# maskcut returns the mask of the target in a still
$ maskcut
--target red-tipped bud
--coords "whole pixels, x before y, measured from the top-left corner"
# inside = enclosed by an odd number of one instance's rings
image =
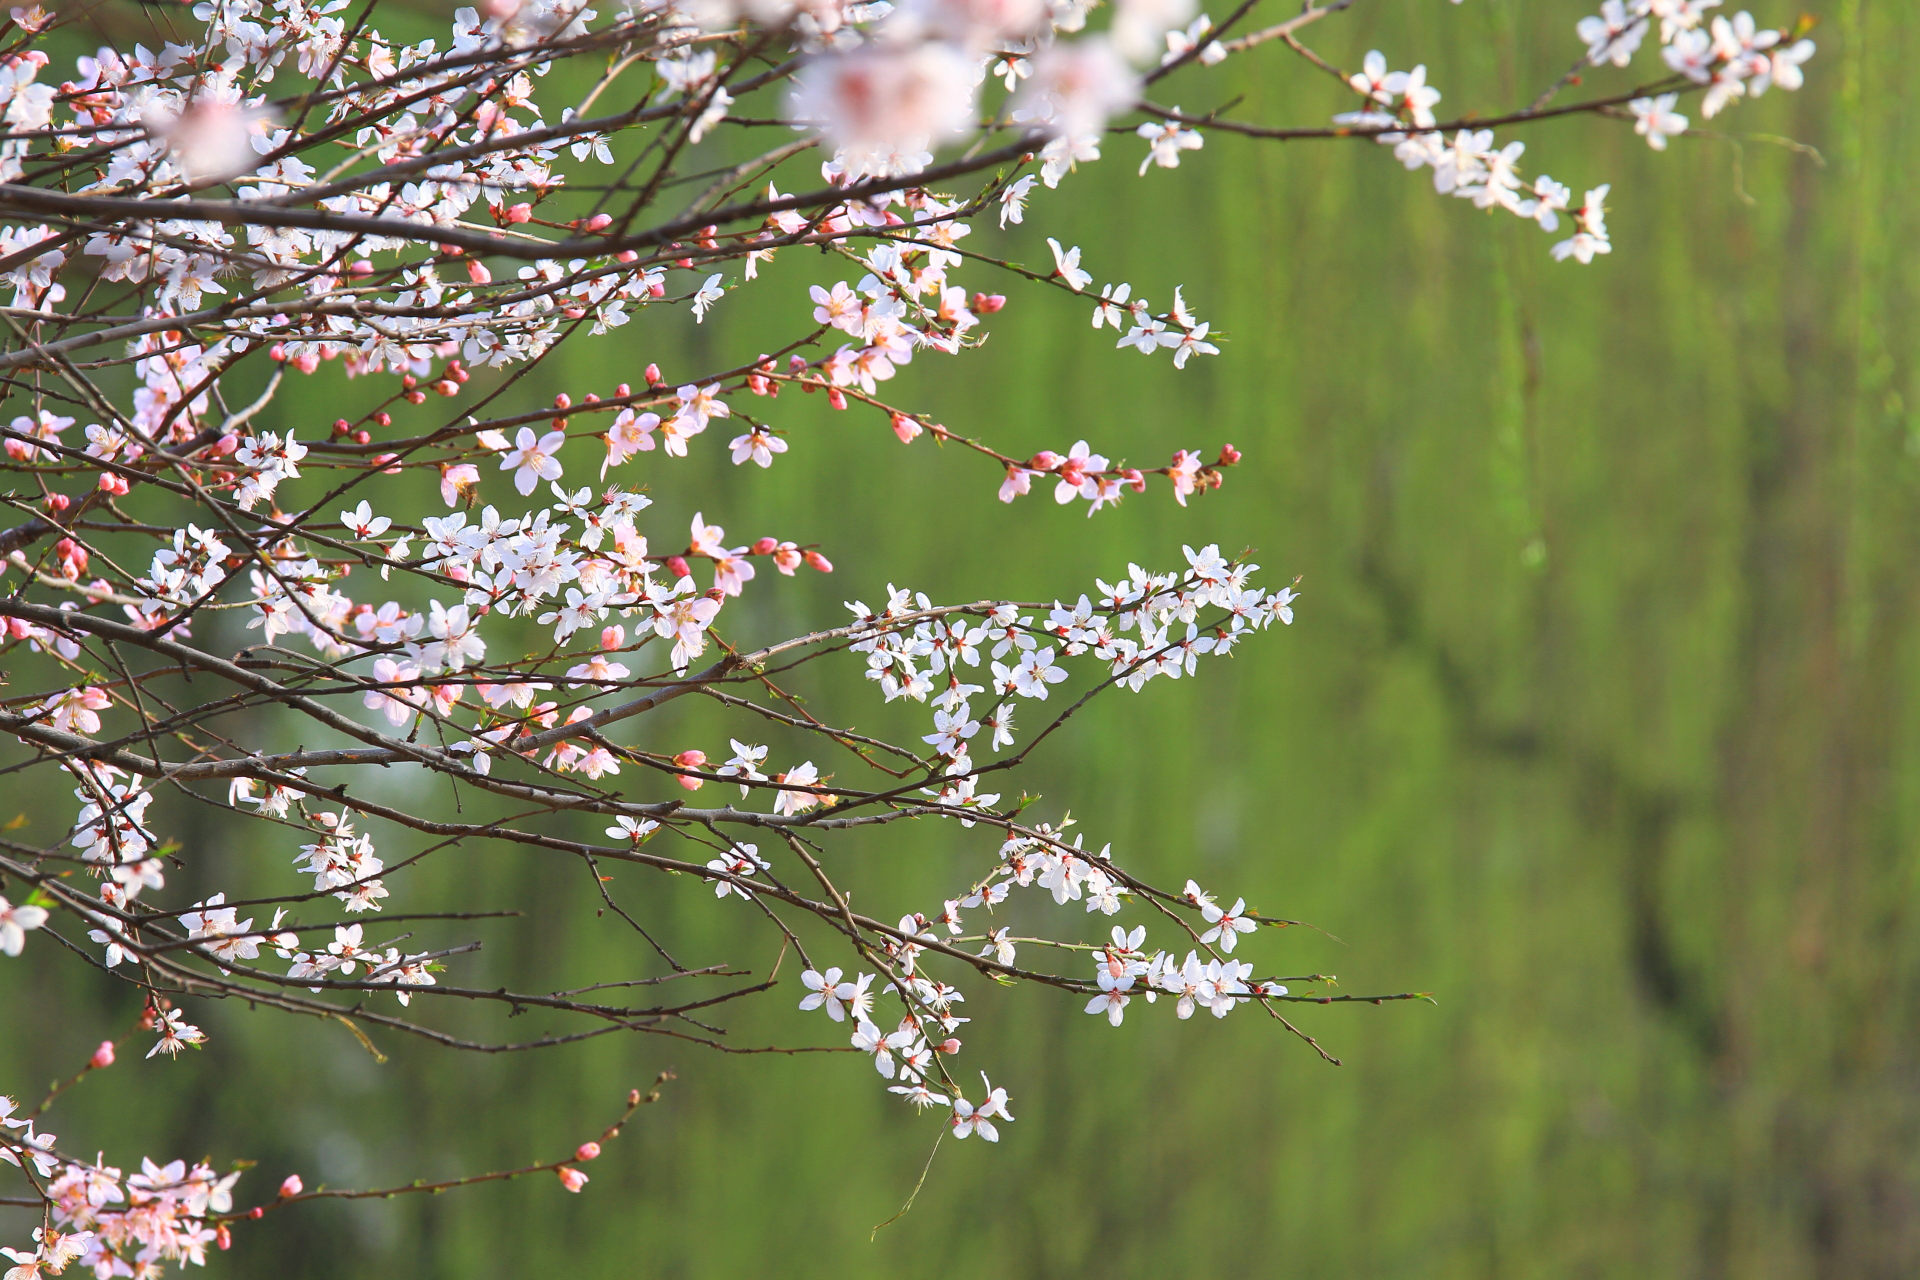
[[[837,410],[844,410],[847,406],[847,400],[840,387],[829,387],[828,394],[828,402],[831,408]]]
[[[265,1211],[263,1207],[259,1206],[254,1206],[249,1210],[247,1215],[250,1220],[259,1220],[264,1217]]]
[[[232,1242],[230,1229],[227,1224],[221,1223],[216,1229],[216,1242],[218,1249],[225,1251],[230,1249]]]
[[[649,363],[643,372],[644,379],[649,387],[657,387],[663,384],[664,379],[658,365],[654,363]]]
[[[570,395],[564,392],[560,392],[555,395],[554,402],[556,408],[563,411],[571,408],[573,403]]]
[[[70,506],[70,500],[65,493],[54,492],[49,495],[46,501],[47,508],[56,513],[65,511]]]
[[[1031,458],[1027,465],[1030,470],[1046,472],[1052,470],[1060,465],[1063,460],[1061,456],[1050,450],[1043,450]]]
[[[283,1199],[289,1199],[300,1195],[304,1190],[304,1184],[300,1176],[296,1173],[287,1176],[283,1181],[279,1189],[279,1196]]]
[[[101,1069],[112,1065],[115,1060],[115,1049],[112,1041],[103,1041],[96,1049],[89,1061],[89,1067],[93,1069]]]
[[[341,418],[335,420],[332,427],[333,434],[337,436],[348,434],[351,430],[351,425],[348,420]]]
[[[666,563],[666,567],[668,571],[675,579],[690,576],[689,566],[685,558],[678,555],[668,556]]]
[[[376,413],[373,417],[374,423],[381,427],[386,427],[391,425],[391,415],[384,411]]]
[[[771,537],[762,537],[752,544],[750,550],[753,555],[769,555],[775,550],[778,544],[777,540]]]
[[[358,445],[366,445],[370,443],[371,439],[371,435],[369,431],[362,429],[352,433],[351,440]]]

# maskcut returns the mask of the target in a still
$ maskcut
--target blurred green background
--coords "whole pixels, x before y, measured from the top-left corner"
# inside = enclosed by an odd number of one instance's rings
[[[1347,992],[1434,990],[1439,1004],[1302,1009],[1302,1024],[1346,1063],[1334,1069],[1261,1018],[1133,1017],[1117,1031],[1053,994],[970,989],[976,1031],[961,1062],[1010,1087],[1016,1117],[998,1145],[943,1143],[912,1213],[868,1239],[910,1192],[936,1135],[844,1056],[735,1057],[639,1036],[535,1055],[463,1058],[383,1036],[380,1066],[342,1029],[202,1006],[213,1045],[172,1065],[128,1060],[63,1102],[52,1127],[72,1149],[259,1159],[242,1188],[263,1199],[287,1170],[343,1187],[546,1159],[598,1130],[629,1086],[680,1073],[571,1197],[548,1181],[289,1214],[212,1265],[237,1276],[880,1276],[920,1267],[955,1276],[1904,1276],[1920,1273],[1920,715],[1919,422],[1912,413],[1920,148],[1910,71],[1920,24],[1907,6],[1826,0],[1807,90],[1742,105],[1657,156],[1620,121],[1575,119],[1524,129],[1529,164],[1579,189],[1612,180],[1614,254],[1587,269],[1548,260],[1549,237],[1511,218],[1488,219],[1364,143],[1254,143],[1216,134],[1176,172],[1136,177],[1137,139],[1115,137],[1105,162],[1035,201],[1029,227],[972,241],[1041,262],[1046,232],[1083,245],[1091,270],[1164,302],[1175,284],[1226,341],[1181,375],[1089,331],[1084,303],[1017,288],[986,349],[962,362],[915,361],[893,394],[1017,454],[1089,440],[1144,465],[1230,439],[1247,455],[1224,489],[1182,511],[1160,488],[1090,520],[1039,497],[1001,508],[992,470],[800,396],[769,406],[794,448],[771,472],[728,467],[711,437],[686,461],[641,472],[673,528],[698,508],[734,534],[818,540],[840,571],[767,584],[730,617],[738,641],[827,624],[892,579],[945,599],[1077,593],[1131,561],[1168,568],[1184,543],[1253,547],[1274,579],[1304,574],[1300,618],[1200,677],[1100,702],[1038,758],[1026,785],[1161,883],[1188,875],[1319,927],[1261,934],[1262,971],[1338,973]],[[1572,59],[1575,3],[1368,3],[1317,29],[1329,57],[1426,61],[1448,109],[1524,103]],[[573,864],[488,848],[396,881],[396,910],[426,905],[436,888],[530,911],[457,964],[461,978],[541,987],[647,970],[634,940],[594,920],[592,887]],[[33,946],[0,988],[0,1081],[16,1093],[70,1069],[136,1010],[134,997]],[[749,357],[791,332],[803,309],[766,286],[727,300],[694,336],[650,318],[564,351],[524,399]],[[992,836],[904,826],[844,846],[845,872],[874,915],[931,907],[991,858]],[[698,885],[615,878],[693,961],[766,965],[772,947]],[[179,885],[288,885],[288,847],[176,803],[160,826],[188,841]],[[1308,123],[1347,106],[1333,86],[1277,52],[1238,76],[1245,118]],[[730,1024],[743,1044],[824,1033],[796,1012],[784,987]],[[677,703],[647,742],[721,746],[723,722]],[[895,725],[849,668],[819,688],[863,727]],[[67,808],[9,795],[49,840]],[[1199,110],[1220,90],[1177,80],[1168,94]]]

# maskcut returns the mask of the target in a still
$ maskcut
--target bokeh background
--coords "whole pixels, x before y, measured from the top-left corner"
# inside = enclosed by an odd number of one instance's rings
[[[1118,1031],[1052,994],[974,989],[968,1057],[1014,1093],[1002,1143],[944,1143],[911,1212],[869,1239],[914,1188],[939,1126],[909,1114],[856,1059],[735,1057],[639,1037],[519,1057],[457,1057],[384,1036],[379,1065],[342,1028],[205,1007],[214,1045],[173,1065],[128,1060],[61,1103],[62,1144],[260,1161],[242,1186],[263,1198],[288,1170],[337,1186],[480,1171],[569,1149],[664,1067],[680,1076],[600,1162],[583,1196],[542,1181],[291,1214],[212,1264],[231,1275],[802,1277],[1266,1274],[1364,1277],[1909,1276],[1920,1270],[1920,705],[1920,422],[1913,410],[1920,138],[1911,77],[1920,20],[1901,4],[1823,0],[1807,90],[1743,105],[1657,156],[1620,121],[1576,119],[1524,129],[1529,163],[1576,187],[1612,180],[1614,254],[1585,269],[1548,260],[1549,236],[1447,199],[1365,143],[1255,143],[1216,134],[1176,172],[1136,177],[1133,138],[984,246],[1044,261],[1043,233],[1081,244],[1097,279],[1128,279],[1158,302],[1178,283],[1225,348],[1179,375],[1088,330],[1085,304],[1017,288],[986,349],[962,362],[916,361],[895,394],[1017,453],[1087,439],[1141,463],[1231,439],[1247,456],[1224,490],[1181,510],[1160,489],[1092,519],[1039,498],[1003,509],[990,470],[798,396],[776,406],[795,447],[771,472],[728,467],[713,442],[643,478],[675,524],[699,508],[737,533],[819,541],[841,570],[775,586],[732,615],[736,639],[764,639],[838,619],[840,601],[906,582],[944,599],[1075,593],[1128,563],[1177,564],[1181,543],[1252,547],[1273,575],[1304,575],[1300,620],[1189,681],[1099,703],[1038,758],[1026,784],[1161,882],[1191,874],[1321,928],[1262,934],[1263,970],[1338,973],[1345,991],[1433,990],[1439,1003],[1302,1009],[1302,1023],[1346,1063],[1334,1069],[1260,1018],[1133,1017]],[[1316,34],[1334,60],[1426,61],[1450,108],[1523,103],[1571,61],[1577,3],[1364,1]],[[425,866],[407,895],[439,887],[529,914],[496,931],[462,976],[561,985],[645,966],[634,939],[595,923],[591,888],[573,866],[483,849]],[[20,1094],[72,1067],[137,1009],[131,994],[33,949],[0,983],[0,1080]],[[801,312],[764,287],[725,303],[697,334],[648,318],[559,354],[525,400],[750,356],[789,333]],[[845,848],[846,871],[875,915],[931,905],[983,863],[991,837],[904,826]],[[180,883],[286,885],[291,848],[177,805],[163,826],[188,841]],[[635,878],[627,892],[692,955],[765,965],[770,948],[699,888]],[[1324,79],[1278,55],[1238,73],[1246,118],[1309,123],[1348,105]],[[743,1043],[817,1033],[784,990],[731,1023]],[[718,747],[721,723],[676,703],[648,732]],[[13,778],[4,800],[48,840],[67,814]],[[874,707],[853,670],[821,695]],[[301,426],[313,403],[285,401],[273,426]]]

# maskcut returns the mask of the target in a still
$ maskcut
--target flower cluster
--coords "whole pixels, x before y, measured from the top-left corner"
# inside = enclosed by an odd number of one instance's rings
[[[1376,53],[1350,78],[1303,42],[1346,5],[1313,6],[1261,26],[1256,2],[1215,21],[1189,0],[640,0],[596,9],[566,0],[497,0],[402,40],[342,0],[225,0],[196,6],[150,45],[108,42],[56,69],[52,49],[81,16],[18,7],[0,36],[0,296],[10,300],[0,444],[15,523],[0,528],[0,652],[12,680],[0,720],[47,796],[74,795],[39,845],[23,834],[0,850],[0,957],[34,967],[74,951],[143,994],[146,1059],[210,1045],[198,1003],[216,1000],[447,1043],[431,1012],[452,999],[573,1019],[583,1030],[462,1046],[522,1049],[616,1031],[712,1041],[717,1010],[774,982],[751,956],[685,965],[656,943],[628,871],[684,887],[803,958],[803,1005],[843,1024],[895,1093],[992,1142],[1012,1119],[1005,1090],[958,1072],[967,974],[1048,986],[1118,1024],[1136,996],[1188,1015],[1306,999],[1235,951],[1267,919],[1198,889],[1160,890],[1001,783],[1090,696],[1188,677],[1293,613],[1294,589],[1255,586],[1255,566],[1205,546],[1172,573],[1133,567],[1072,600],[945,605],[896,587],[841,625],[771,641],[757,592],[834,565],[802,529],[742,537],[746,520],[689,491],[695,449],[770,472],[840,411],[907,445],[927,437],[984,469],[1005,502],[1036,491],[1090,515],[1164,482],[1178,504],[1220,486],[1238,450],[1177,448],[1163,466],[1135,466],[1095,439],[1004,446],[913,402],[918,371],[1028,320],[1006,291],[1053,292],[1128,349],[1188,370],[1225,345],[1175,281],[1096,278],[1072,230],[1074,178],[1117,137],[1143,142],[1142,179],[1211,159],[1226,136],[1373,136],[1447,192],[1572,233],[1553,252],[1585,262],[1609,251],[1602,183],[1585,196],[1519,170],[1522,143],[1438,118],[1423,67],[1397,73]],[[0,1157],[28,1172],[45,1222],[13,1273],[149,1274],[225,1243],[232,1178],[172,1163],[131,1175],[70,1160],[8,1102],[0,1112]],[[480,845],[578,864],[596,920],[633,931],[644,970],[557,994],[459,982],[486,914],[406,873]],[[1619,117],[1657,148],[1686,132],[1689,94],[1709,118],[1735,99],[1797,86],[1812,44],[1701,0],[1610,0],[1579,28],[1590,61],[1625,65],[1657,24],[1667,78],[1628,94],[1526,110],[1499,127],[1575,113]],[[991,858],[933,913],[856,910],[835,833],[920,819],[994,833]],[[1267,51],[1363,96],[1333,127],[1276,129],[1235,119],[1218,75]],[[617,334],[626,348],[671,324],[704,326],[686,368],[603,361],[528,400],[530,378],[562,345]],[[812,699],[812,664],[849,651],[909,730],[890,738],[859,730]],[[277,892],[228,893],[231,841],[181,817],[212,808],[284,852]],[[691,696],[727,715],[730,752],[674,740],[657,708]],[[784,334],[743,345],[732,334],[751,288]],[[1021,900],[1107,932],[1025,931]],[[585,1154],[532,1167],[579,1191]],[[585,96],[558,101],[562,65],[591,71]],[[1112,916],[1154,910],[1162,946]],[[1190,112],[1154,99],[1177,76],[1181,102],[1225,101]]]
[[[1499,144],[1491,128],[1460,127],[1449,135],[1434,110],[1442,95],[1427,83],[1424,64],[1407,71],[1390,71],[1384,54],[1374,50],[1347,82],[1367,103],[1361,110],[1336,115],[1336,124],[1371,134],[1410,170],[1430,169],[1436,191],[1470,200],[1481,209],[1501,209],[1534,222],[1549,233],[1560,229],[1563,214],[1573,222],[1573,234],[1553,245],[1553,257],[1585,263],[1612,251],[1603,216],[1608,184],[1589,189],[1582,204],[1573,207],[1571,190],[1544,174],[1524,179],[1519,165],[1527,144],[1517,140]],[[1604,0],[1601,14],[1580,19],[1576,33],[1586,45],[1586,63],[1627,67],[1654,24],[1666,67],[1703,91],[1702,114],[1709,119],[1738,97],[1762,95],[1772,84],[1791,91],[1802,84],[1801,65],[1814,53],[1814,42],[1760,27],[1750,13],[1706,19],[1723,0]],[[1676,111],[1680,92],[1635,97],[1627,105],[1637,131],[1657,150],[1665,150],[1669,138],[1685,133],[1690,122]],[[1545,97],[1521,118],[1547,106]]]

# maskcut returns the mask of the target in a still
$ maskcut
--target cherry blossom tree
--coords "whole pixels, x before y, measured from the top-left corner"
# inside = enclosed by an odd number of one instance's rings
[[[391,0],[210,0],[172,9],[157,48],[123,38],[109,1],[14,9],[0,32],[0,282],[4,282],[5,619],[7,786],[72,797],[66,835],[43,847],[0,835],[0,973],[68,962],[138,989],[145,1012],[34,1108],[0,1097],[0,1149],[39,1225],[5,1251],[13,1280],[85,1265],[101,1276],[155,1274],[229,1244],[232,1227],[320,1196],[379,1195],[551,1172],[569,1192],[635,1109],[551,1161],[435,1184],[352,1192],[305,1187],[296,1174],[242,1208],[234,1172],[141,1156],[139,1172],[77,1154],[47,1130],[48,1107],[127,1048],[148,1059],[210,1046],[198,1010],[217,1000],[475,1052],[523,1051],[625,1033],[726,1047],[726,1006],[759,997],[797,1003],[791,1043],[864,1056],[882,1087],[966,1137],[996,1141],[1013,1118],[1008,1091],[959,1063],[970,986],[1038,984],[1100,1018],[1260,1015],[1332,1061],[1288,1007],[1417,996],[1338,994],[1324,975],[1271,973],[1256,958],[1261,927],[1292,923],[1194,883],[1159,887],[1016,784],[1021,764],[1090,700],[1186,677],[1293,619],[1295,589],[1208,545],[1037,600],[945,602],[894,585],[797,637],[745,635],[728,607],[788,575],[832,572],[826,549],[694,518],[685,533],[648,513],[692,450],[726,448],[733,465],[769,468],[810,443],[783,427],[778,397],[814,395],[872,428],[876,447],[931,439],[1011,502],[1037,491],[1092,514],[1158,488],[1181,504],[1219,485],[1240,454],[1221,441],[1131,466],[1086,439],[1025,453],[897,397],[912,362],[967,357],[1020,286],[1081,294],[1119,347],[1184,366],[1221,352],[1178,288],[1162,306],[1052,237],[1047,260],[1021,263],[1001,247],[1004,229],[1072,199],[1076,171],[1117,150],[1151,182],[1212,141],[1344,138],[1377,144],[1443,194],[1539,224],[1558,260],[1609,254],[1605,182],[1527,175],[1516,129],[1575,114],[1613,118],[1657,149],[1749,96],[1798,87],[1812,42],[1706,0],[1609,0],[1575,25],[1574,68],[1522,108],[1449,114],[1408,50],[1337,67],[1308,41],[1356,0],[1195,12],[1192,0],[625,0],[496,0],[412,40],[432,20]],[[645,945],[647,963],[579,990],[494,989],[461,979],[486,916],[409,890],[411,868],[484,843],[579,867],[607,922]],[[943,901],[857,911],[834,864],[840,832],[936,820],[969,828],[980,852]],[[596,341],[642,316],[712,328],[714,367],[636,370],[535,403],[524,379],[563,343]],[[737,921],[738,953],[678,958],[649,933],[646,905],[608,887],[608,866],[664,874]],[[1165,101],[1226,101],[1214,68],[1254,58],[1326,80],[1329,119],[1271,123]],[[273,894],[173,894],[169,878],[233,874],[232,854],[169,837],[194,805],[246,816],[280,872]],[[923,732],[891,740],[852,731],[853,707],[820,714],[797,691],[826,663],[863,670],[876,700],[913,706]],[[791,322],[778,350],[730,347],[726,327],[770,261],[805,251],[809,284],[768,269],[757,306]],[[734,719],[728,752],[659,741],[646,718],[680,698],[704,699]],[[470,1038],[435,1015],[448,1002],[551,1013],[569,1029],[529,1039]],[[382,801],[358,782],[374,769],[434,780],[453,801],[439,817]],[[1016,936],[1000,908],[1017,896],[1052,902],[1056,929]],[[421,922],[474,929],[473,942],[410,946]]]

